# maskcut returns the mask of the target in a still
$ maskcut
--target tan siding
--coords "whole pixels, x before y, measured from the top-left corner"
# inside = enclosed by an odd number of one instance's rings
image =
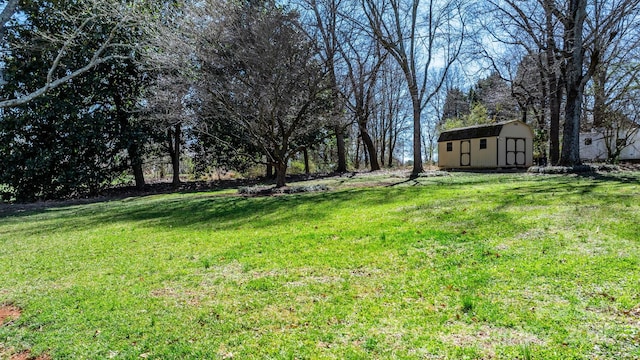
[[[445,168],[456,168],[460,167],[460,150],[459,141],[451,141],[453,145],[453,151],[449,152],[446,151],[446,146],[447,142],[440,142],[438,145],[438,154],[439,158],[438,162],[440,167]]]
[[[504,124],[498,137],[477,138],[439,142],[438,146],[439,166],[442,168],[486,168],[507,167],[506,162],[507,154],[506,150],[507,144],[507,138],[518,139],[525,139],[523,143],[521,140],[512,140],[511,143],[512,150],[510,156],[512,159],[518,158],[518,163],[522,162],[523,156],[525,160],[525,166],[528,167],[533,164],[533,134],[530,128],[526,124],[516,121],[508,123]],[[461,143],[464,141],[470,141],[470,166],[461,166],[460,162],[461,156]],[[480,149],[480,143],[481,139],[487,139],[487,145],[486,149]],[[446,143],[451,142],[453,146],[453,151],[449,152],[446,151]],[[524,157],[521,151],[524,149]]]
[[[512,123],[508,123],[504,125],[500,134],[500,137],[529,138],[532,138],[533,135],[529,127],[521,123],[517,122]]]
[[[480,138],[471,140],[471,148],[472,152],[471,159],[471,166],[475,168],[487,168],[496,167],[496,138],[491,137],[489,138]],[[487,139],[487,145],[486,149],[480,149],[480,145],[481,139]]]
[[[505,167],[506,165],[506,139],[502,137],[498,137],[497,139],[498,143],[498,167]]]

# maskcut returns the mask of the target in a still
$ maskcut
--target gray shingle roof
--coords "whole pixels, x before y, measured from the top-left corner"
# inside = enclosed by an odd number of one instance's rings
[[[437,142],[460,140],[475,138],[495,137],[499,135],[504,125],[510,122],[503,122],[494,124],[480,125],[462,128],[454,129],[442,132],[441,133]]]

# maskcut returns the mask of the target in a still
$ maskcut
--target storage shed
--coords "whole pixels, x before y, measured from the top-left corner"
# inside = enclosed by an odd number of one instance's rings
[[[533,133],[530,127],[521,121],[514,120],[506,122],[454,129],[442,132],[438,140],[438,163],[441,168],[524,168],[533,165]]]

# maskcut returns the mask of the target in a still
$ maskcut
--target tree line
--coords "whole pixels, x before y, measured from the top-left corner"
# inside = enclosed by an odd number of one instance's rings
[[[187,157],[197,172],[218,168],[244,171],[259,164],[278,186],[284,186],[292,160],[300,160],[308,172],[312,163],[325,170],[343,172],[366,165],[371,171],[395,165],[408,153],[414,177],[423,171],[423,163],[435,161],[437,132],[452,127],[515,119],[526,121],[536,130],[537,152],[554,164],[574,165],[579,163],[579,129],[638,121],[638,4],[639,0],[493,1],[449,0],[297,0],[284,3],[271,0],[6,0],[0,16],[2,43],[2,71],[0,137],[0,184],[18,200],[25,201],[96,193],[124,176],[132,176],[138,187],[145,185],[145,165],[151,157],[166,157],[172,168],[174,185],[180,184],[181,165]]]

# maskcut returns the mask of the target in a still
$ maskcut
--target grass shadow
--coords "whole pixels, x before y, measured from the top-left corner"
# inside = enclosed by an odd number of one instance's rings
[[[351,207],[356,208],[389,203],[400,197],[407,199],[416,196],[436,196],[442,187],[455,192],[459,188],[462,197],[464,191],[476,185],[486,185],[502,182],[507,184],[504,190],[512,193],[502,199],[508,203],[499,205],[496,210],[526,201],[525,197],[532,194],[555,196],[601,196],[592,194],[601,186],[614,187],[638,183],[638,174],[607,174],[589,178],[563,175],[540,175],[509,177],[482,176],[438,177],[411,179],[401,179],[395,184],[382,187],[347,188],[326,192],[256,197],[246,197],[229,194],[224,195],[212,193],[200,192],[182,197],[160,197],[148,196],[119,199],[102,199],[98,201],[78,204],[61,204],[57,206],[24,211],[10,215],[0,215],[0,219],[10,217],[17,219],[32,215],[37,217],[30,229],[20,228],[20,232],[40,234],[45,232],[89,229],[102,224],[133,223],[137,226],[160,227],[207,227],[220,231],[249,226],[258,229],[290,222],[314,223],[333,216],[335,207]],[[0,235],[12,233],[11,228],[0,228]],[[601,195],[604,200],[610,201],[610,195]],[[410,187],[403,186],[411,183]]]

